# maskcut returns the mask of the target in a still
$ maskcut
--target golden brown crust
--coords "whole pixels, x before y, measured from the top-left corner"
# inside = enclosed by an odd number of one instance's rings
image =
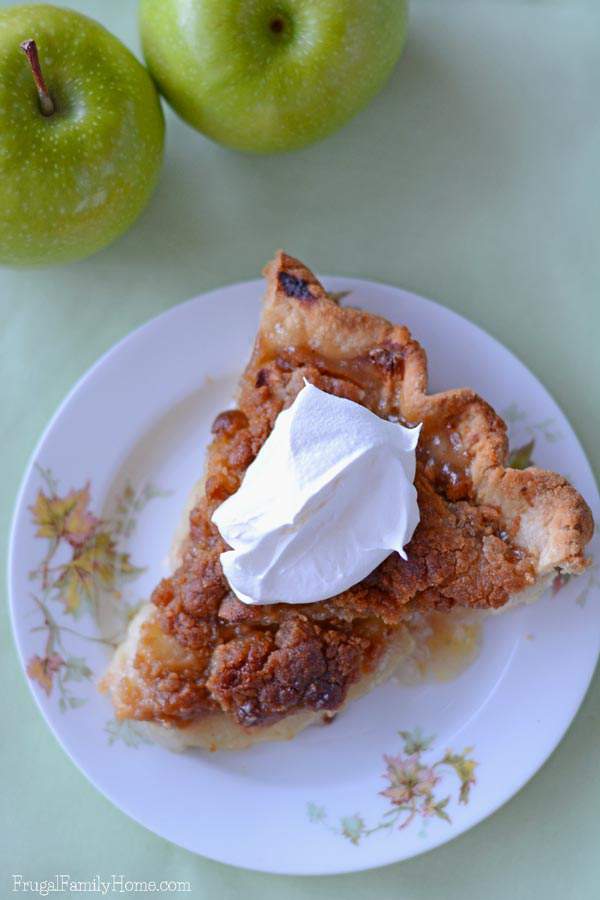
[[[146,685],[143,702],[123,702],[120,715],[179,724],[220,710],[246,728],[261,727],[302,710],[334,710],[342,707],[349,688],[376,667],[413,609],[464,606],[497,608],[557,567],[575,573],[586,567],[585,547],[592,534],[592,518],[585,502],[561,476],[535,469],[517,471],[505,468],[508,451],[505,425],[487,403],[467,388],[428,396],[426,356],[407,328],[351,307],[340,308],[306,267],[281,251],[266,268],[267,290],[255,349],[241,382],[237,408],[217,415],[208,454],[204,494],[190,513],[190,527],[176,572],[157,587],[152,598],[159,615],[141,628],[148,628],[134,662],[137,675]],[[231,593],[221,571],[219,556],[226,546],[210,520],[215,508],[238,488],[245,471],[268,436],[280,411],[291,403],[306,379],[328,392],[350,398],[388,419],[423,424],[418,453],[416,481],[421,520],[407,551],[407,562],[394,553],[358,585],[327,601],[299,606],[245,606]]]
[[[593,521],[589,507],[579,493],[561,476],[532,467],[524,470],[506,468],[508,445],[505,425],[489,404],[468,388],[427,395],[427,355],[404,326],[395,326],[380,318],[356,309],[342,308],[332,301],[309,270],[297,260],[280,251],[264,271],[269,283],[261,327],[271,350],[307,343],[315,353],[328,358],[346,360],[350,357],[372,354],[374,347],[393,346],[404,363],[402,373],[389,372],[387,389],[381,393],[384,414],[394,408],[409,422],[425,422],[423,438],[427,439],[428,424],[433,434],[438,434],[445,423],[452,422],[461,439],[462,449],[470,458],[470,478],[475,502],[497,507],[509,523],[519,522],[515,539],[535,555],[537,574],[543,574],[556,567],[576,575],[588,566],[585,549],[593,533]],[[281,272],[287,272],[300,282],[307,281],[313,299],[309,304],[300,305],[282,289],[278,279]]]

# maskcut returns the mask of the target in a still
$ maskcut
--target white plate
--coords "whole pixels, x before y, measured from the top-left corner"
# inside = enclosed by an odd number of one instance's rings
[[[106,666],[109,650],[102,642],[98,611],[126,609],[146,597],[165,570],[164,560],[188,490],[200,474],[212,416],[230,403],[234,385],[248,357],[257,324],[262,283],[251,282],[223,288],[174,308],[128,336],[97,363],[68,396],[46,430],[26,474],[13,521],[9,573],[13,623],[18,647],[38,704],[61,745],[92,782],[122,810],[153,831],[190,850],[227,863],[270,872],[314,874],[358,870],[402,860],[446,842],[492,813],[534,774],[556,746],[579,707],[591,677],[599,650],[600,592],[596,568],[534,605],[485,622],[483,650],[475,663],[453,682],[404,687],[393,681],[353,705],[328,728],[311,728],[288,744],[262,745],[241,753],[174,753],[147,742],[138,727],[115,725],[108,700],[96,691],[97,681]],[[535,462],[567,474],[598,514],[598,494],[588,462],[567,420],[535,377],[501,345],[472,324],[439,305],[389,286],[331,277],[325,283],[331,291],[351,291],[354,303],[408,325],[428,351],[432,390],[471,385],[508,418],[516,446],[535,440]],[[405,782],[417,779],[400,804]],[[431,739],[415,743],[415,732]],[[392,798],[381,793],[395,784]]]

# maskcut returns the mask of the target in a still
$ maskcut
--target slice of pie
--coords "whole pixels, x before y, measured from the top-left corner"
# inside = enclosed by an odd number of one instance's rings
[[[341,307],[302,263],[280,251],[265,270],[267,289],[255,349],[240,383],[237,407],[216,416],[203,482],[195,491],[184,532],[177,538],[172,575],[157,586],[149,603],[136,616],[104,679],[118,718],[152,722],[178,746],[196,745],[211,749],[244,747],[259,741],[290,738],[311,723],[332,718],[346,704],[389,677],[406,651],[407,623],[425,611],[460,607],[496,610],[537,597],[558,572],[577,574],[586,568],[585,548],[594,530],[591,513],[583,498],[559,475],[533,467],[522,471],[506,468],[508,446],[505,424],[488,404],[468,388],[428,395],[426,355],[407,329],[355,308]],[[304,605],[248,606],[234,597],[222,573],[219,556],[227,548],[210,518],[218,505],[239,488],[245,471],[268,436],[280,411],[291,404],[305,380],[325,391],[356,401],[380,416],[406,424],[424,423],[417,453],[417,489],[421,521],[402,559],[394,552],[361,583],[328,600]]]

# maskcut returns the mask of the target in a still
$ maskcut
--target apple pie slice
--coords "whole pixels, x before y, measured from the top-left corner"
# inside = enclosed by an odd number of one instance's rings
[[[406,650],[407,625],[416,614],[459,607],[497,610],[538,596],[557,572],[580,573],[588,564],[584,553],[594,527],[588,505],[562,476],[533,467],[522,471],[505,468],[508,450],[505,424],[488,404],[468,388],[428,395],[426,355],[407,329],[355,308],[341,307],[303,264],[280,251],[265,270],[267,289],[255,348],[240,384],[237,407],[216,416],[203,482],[196,490],[186,526],[175,547],[173,573],[156,587],[151,599],[132,622],[126,639],[117,651],[102,686],[111,694],[117,717],[153,723],[178,746],[197,745],[212,749],[244,747],[259,741],[289,738],[311,723],[329,719],[349,702],[391,675]],[[290,406],[305,380],[325,391],[355,401],[388,420],[423,425],[417,453],[416,485],[421,520],[407,549],[407,561],[394,552],[359,584],[328,600],[302,605],[246,605],[235,597],[223,575],[218,557],[227,548],[211,519],[215,508],[238,489],[246,470],[266,440],[280,411]]]

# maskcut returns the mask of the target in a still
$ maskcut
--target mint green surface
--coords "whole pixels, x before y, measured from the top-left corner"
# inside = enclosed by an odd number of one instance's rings
[[[597,109],[600,78],[600,3],[574,0],[522,2],[414,0],[407,50],[387,89],[352,124],[322,144],[291,156],[254,158],[215,147],[169,115],[166,164],[156,196],[134,229],[114,246],[82,264],[46,271],[0,271],[0,431],[3,440],[0,508],[3,554],[14,498],[26,461],[44,425],[69,388],[97,357],[133,327],[181,300],[228,282],[253,277],[279,244],[321,271],[384,280],[438,300],[475,321],[510,347],[544,382],[569,415],[598,473],[600,466],[600,249],[600,122]],[[600,896],[600,681],[597,677],[577,718],[562,744],[531,783],[492,818],[448,845],[410,861],[365,874],[313,879],[273,877],[216,864],[176,848],[132,822],[95,791],[59,748],[36,709],[18,664],[3,604],[0,707],[2,719],[1,761],[0,897],[11,897],[12,871],[40,879],[62,871],[80,879],[122,873],[130,879],[189,879],[195,898],[262,900],[341,897],[380,900],[520,900],[524,898],[595,900]],[[95,16],[137,51],[134,0],[65,3]],[[210,813],[198,799],[198,818],[210,827]]]

